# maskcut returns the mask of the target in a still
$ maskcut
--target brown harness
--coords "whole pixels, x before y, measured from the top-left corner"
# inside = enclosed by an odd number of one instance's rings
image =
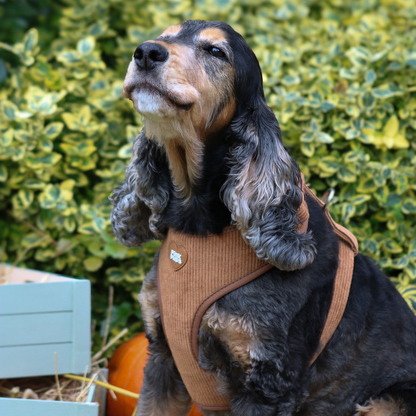
[[[161,318],[164,332],[178,370],[187,389],[193,400],[200,408],[208,410],[229,410],[229,398],[219,394],[216,380],[212,375],[208,375],[198,364],[198,333],[202,318],[206,311],[214,302],[228,293],[248,283],[274,267],[270,264],[257,258],[256,254],[244,240],[239,231],[234,226],[226,228],[221,235],[209,235],[205,238],[178,233],[170,229],[161,247],[158,265],[158,290]],[[334,333],[343,315],[348,298],[353,273],[354,257],[358,251],[357,241],[353,234],[340,225],[335,223],[326,209],[326,217],[339,238],[339,262],[334,284],[333,296],[328,314],[320,339],[320,344],[310,363],[312,365]],[[297,232],[307,232],[309,213],[304,197],[297,214],[301,222]],[[315,196],[309,188],[302,183],[302,190],[323,207],[324,203]]]

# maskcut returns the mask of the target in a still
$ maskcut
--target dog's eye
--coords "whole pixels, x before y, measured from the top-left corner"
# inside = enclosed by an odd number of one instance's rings
[[[226,57],[225,53],[220,49],[214,46],[210,46],[212,47],[207,48],[207,50],[212,56],[220,58],[222,57]]]

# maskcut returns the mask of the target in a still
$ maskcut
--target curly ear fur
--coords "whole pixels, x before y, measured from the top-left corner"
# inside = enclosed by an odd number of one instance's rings
[[[290,156],[282,143],[279,125],[272,111],[266,104],[263,91],[261,70],[256,57],[240,35],[234,34],[233,38],[234,64],[236,71],[235,88],[238,105],[236,113],[228,129],[229,139],[232,144],[230,151],[230,173],[222,189],[223,200],[231,212],[232,216],[243,236],[260,258],[271,263],[281,270],[293,270],[302,268],[313,262],[316,254],[316,248],[311,232],[301,234],[296,231],[299,221],[296,212],[302,201],[302,196],[300,188],[300,172],[298,166]]]
[[[146,138],[143,132],[136,138],[133,147],[133,155],[126,171],[126,177],[122,186],[115,188],[110,200],[114,208],[111,215],[111,223],[117,239],[125,246],[137,246],[154,238],[163,239],[166,231],[161,223],[161,216],[169,201],[169,189],[171,189],[171,182],[168,172],[166,156],[162,147],[155,142]]]

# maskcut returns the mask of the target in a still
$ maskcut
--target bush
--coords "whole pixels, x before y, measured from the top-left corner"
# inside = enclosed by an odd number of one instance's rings
[[[292,0],[204,0],[186,1],[164,0],[157,3],[143,0],[65,0],[64,5],[48,8],[40,1],[46,14],[20,39],[1,44],[0,81],[4,79],[0,97],[0,208],[3,214],[0,220],[0,260],[74,276],[88,277],[93,283],[93,316],[99,323],[104,319],[108,286],[115,285],[116,294],[111,326],[114,334],[128,322],[133,332],[141,329],[140,312],[136,296],[159,243],[150,243],[141,248],[125,248],[115,240],[109,222],[111,208],[108,198],[113,188],[122,182],[133,139],[141,128],[141,120],[121,93],[123,78],[132,53],[139,44],[160,34],[168,26],[190,18],[226,21],[245,37],[257,55],[263,70],[266,97],[281,125],[284,141],[318,196],[328,187],[336,188],[336,196],[330,210],[336,220],[348,227],[359,240],[361,252],[371,256],[394,281],[408,302],[416,307],[416,239],[416,144],[416,11],[413,0],[360,0],[346,1]],[[20,36],[18,31],[7,36]],[[32,16],[26,23],[33,24]]]

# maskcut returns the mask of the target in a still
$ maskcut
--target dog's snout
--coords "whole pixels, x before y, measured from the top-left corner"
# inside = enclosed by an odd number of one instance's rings
[[[138,47],[134,53],[134,58],[137,65],[140,69],[149,70],[153,69],[157,65],[166,61],[169,57],[169,53],[167,49],[161,45],[156,43],[149,42],[145,42]]]

